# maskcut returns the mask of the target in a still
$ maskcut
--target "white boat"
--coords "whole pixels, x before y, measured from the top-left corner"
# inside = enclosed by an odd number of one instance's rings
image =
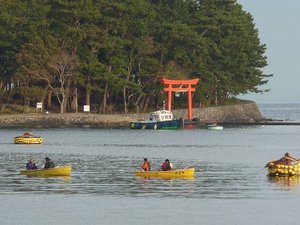
[[[215,124],[206,124],[205,127],[206,129],[211,130],[223,130],[223,126],[222,126]]]
[[[156,111],[151,113],[150,116],[150,120],[148,121],[143,121],[131,122],[128,126],[132,129],[179,129],[183,127],[183,120],[181,119],[176,119],[171,111],[165,110],[159,110],[161,111]]]

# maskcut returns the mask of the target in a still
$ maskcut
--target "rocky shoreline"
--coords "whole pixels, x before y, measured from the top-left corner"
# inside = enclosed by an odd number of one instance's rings
[[[69,113],[62,114],[48,113],[50,114],[42,113],[31,113],[27,114],[18,114],[0,115],[0,128],[74,128],[78,127],[99,128],[128,128],[129,122],[140,120],[146,120],[150,117],[148,113],[136,114],[103,114]],[[261,114],[255,102],[247,102],[242,104],[229,106],[209,107],[193,109],[193,113],[194,119],[191,121],[187,120],[187,110],[185,109],[173,111],[175,116],[183,118],[185,120],[185,124],[190,124],[199,125],[212,122],[224,125],[300,125],[300,122],[288,121],[280,121],[264,118]]]
[[[48,128],[62,127],[60,128],[69,127],[82,127],[86,126],[103,127],[115,127],[113,126],[122,127],[127,126],[128,123],[134,120],[127,115],[119,114],[111,114],[107,115],[99,114],[70,113],[62,114],[56,114],[48,113],[50,114],[36,113],[32,113],[30,114],[25,114],[3,115],[0,116],[0,127],[3,128],[26,127],[30,128],[34,127],[39,128]]]
[[[31,113],[29,114],[20,114],[0,115],[0,128],[12,128],[16,127],[33,128],[44,128],[59,127],[63,128],[70,127],[98,127],[102,128],[117,127],[128,127],[129,122],[140,120],[147,120],[149,116],[149,113],[135,114],[96,114],[74,113],[57,114],[51,113],[48,114],[44,113]],[[193,115],[194,119],[191,121],[187,121],[187,110],[185,109],[173,111],[175,116],[185,119],[185,123],[200,124],[211,122],[216,122],[222,124],[256,124],[265,121],[258,108],[255,102],[248,101],[241,104],[229,106],[209,107],[193,109]]]

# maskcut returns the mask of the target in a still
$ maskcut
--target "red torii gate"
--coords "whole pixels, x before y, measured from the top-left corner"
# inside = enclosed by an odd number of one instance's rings
[[[167,102],[168,106],[168,110],[170,110],[171,112],[172,106],[172,92],[188,92],[188,119],[191,120],[192,118],[192,92],[196,91],[195,90],[195,88],[192,88],[192,85],[196,85],[199,81],[199,79],[183,80],[172,80],[164,78],[161,78],[160,80],[162,84],[166,85],[168,86],[164,88],[164,91],[167,92],[168,97]]]

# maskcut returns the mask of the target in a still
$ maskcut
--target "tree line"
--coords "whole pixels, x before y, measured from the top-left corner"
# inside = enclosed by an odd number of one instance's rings
[[[61,113],[78,111],[78,106],[90,105],[92,110],[101,113],[124,112],[144,112],[150,109],[162,107],[164,96],[163,88],[159,81],[160,77],[175,79],[186,79],[201,78],[193,97],[195,103],[208,105],[217,103],[224,104],[237,95],[252,92],[265,92],[258,88],[267,82],[270,75],[264,74],[262,69],[268,64],[265,54],[266,46],[261,43],[251,14],[243,10],[242,6],[234,0],[58,0],[0,0],[0,105],[17,104],[22,105],[25,113],[28,106],[32,106],[37,102],[43,102],[46,108],[59,108]],[[184,93],[181,98],[185,105]]]

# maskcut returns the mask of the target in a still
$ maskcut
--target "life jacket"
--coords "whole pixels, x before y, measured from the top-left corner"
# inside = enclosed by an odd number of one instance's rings
[[[50,160],[46,161],[46,162],[44,166],[44,168],[54,168],[55,166],[54,162]]]
[[[164,171],[171,170],[170,163],[168,162],[164,162],[162,165],[162,170]]]
[[[34,168],[33,167],[34,165],[30,163],[27,163],[26,165],[26,169],[30,170]]]
[[[147,161],[143,163],[142,168],[144,171],[150,171],[150,162]]]

